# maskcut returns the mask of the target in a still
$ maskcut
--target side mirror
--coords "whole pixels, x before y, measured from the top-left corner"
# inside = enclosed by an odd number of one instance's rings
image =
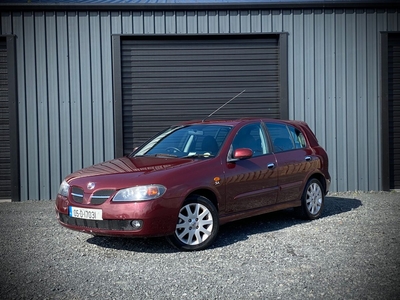
[[[252,157],[253,156],[253,152],[251,149],[247,148],[238,148],[240,149],[236,149],[233,153],[232,158],[228,159],[228,162],[233,162],[239,160],[247,159]]]

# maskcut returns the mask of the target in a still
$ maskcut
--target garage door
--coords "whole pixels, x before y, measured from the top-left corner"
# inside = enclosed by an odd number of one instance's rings
[[[129,153],[132,149],[162,129],[177,122],[204,118],[233,97],[245,89],[243,94],[214,115],[218,118],[231,118],[247,116],[260,116],[276,118],[280,116],[279,40],[277,35],[267,37],[263,35],[259,37],[250,36],[228,37],[215,36],[211,37],[137,37],[121,38],[122,97],[124,154]]]
[[[389,166],[390,172],[390,189],[400,189],[400,34],[390,34],[388,42],[388,83],[389,123],[389,157],[390,162]]]
[[[0,199],[11,199],[11,186],[10,141],[9,112],[8,97],[8,87],[7,64],[7,56],[6,39],[0,38]]]

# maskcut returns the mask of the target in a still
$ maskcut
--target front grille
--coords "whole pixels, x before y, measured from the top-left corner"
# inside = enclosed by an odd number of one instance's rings
[[[94,193],[91,198],[91,204],[98,205],[102,204],[116,191],[114,190],[99,190]]]
[[[73,200],[77,203],[82,203],[83,201],[83,195],[84,193],[82,188],[76,187],[72,187],[71,193]]]
[[[94,228],[108,230],[131,231],[135,230],[130,224],[131,220],[92,220],[73,218],[68,215],[59,213],[59,217],[61,222],[69,225],[90,228]]]

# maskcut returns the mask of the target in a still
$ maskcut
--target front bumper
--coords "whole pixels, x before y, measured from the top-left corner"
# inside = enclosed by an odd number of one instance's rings
[[[182,202],[178,198],[168,199],[161,198],[153,200],[140,202],[114,203],[108,201],[100,205],[80,204],[71,202],[68,198],[58,195],[56,201],[55,209],[58,220],[61,225],[72,230],[88,233],[93,235],[133,237],[164,236],[174,234],[179,211]],[[70,217],[68,211],[69,206],[91,209],[101,209],[103,213],[103,220],[93,220]],[[142,222],[142,226],[138,229],[131,224],[136,221]]]

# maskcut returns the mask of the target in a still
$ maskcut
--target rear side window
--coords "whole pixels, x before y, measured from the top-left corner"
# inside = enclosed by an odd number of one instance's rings
[[[306,146],[306,142],[304,136],[301,131],[297,129],[292,126],[284,125],[286,124],[270,123],[266,123],[267,128],[273,145],[274,151],[275,152],[289,151],[289,150],[305,148]]]
[[[296,149],[305,148],[306,146],[306,142],[304,136],[301,131],[291,126],[287,126],[289,130]]]

